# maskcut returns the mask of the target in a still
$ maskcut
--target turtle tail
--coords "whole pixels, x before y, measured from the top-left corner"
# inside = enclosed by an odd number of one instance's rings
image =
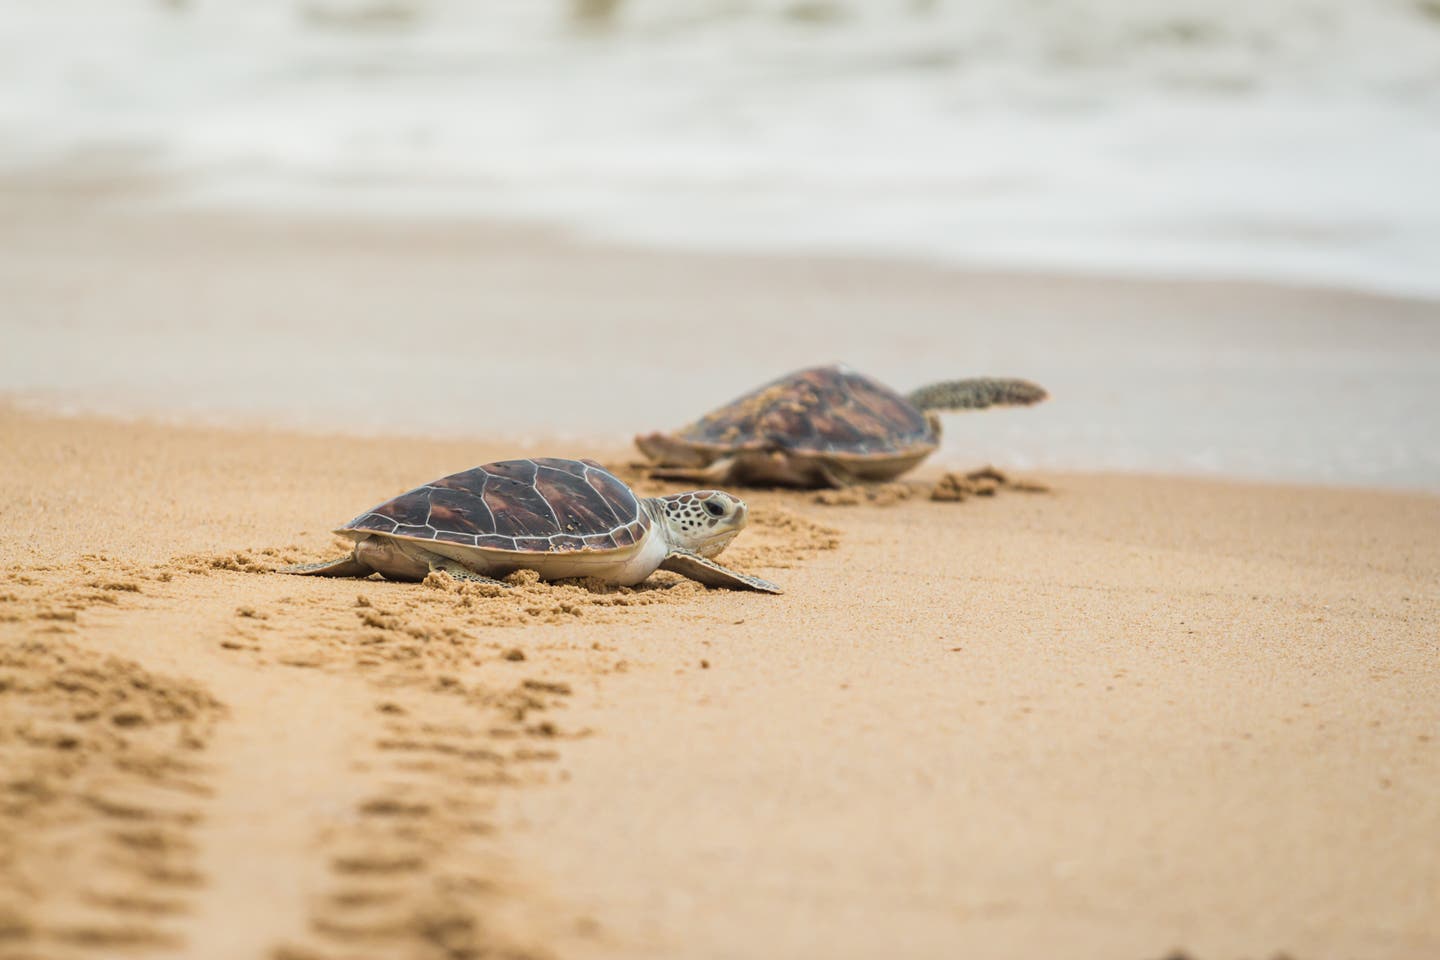
[[[951,410],[982,409],[993,406],[1026,406],[1045,400],[1049,395],[1043,388],[1029,381],[1009,378],[973,378],[934,383],[915,390],[907,398],[911,404],[922,410]]]

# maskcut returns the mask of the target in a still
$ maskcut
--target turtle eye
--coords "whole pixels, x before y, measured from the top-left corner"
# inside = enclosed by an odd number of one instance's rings
[[[725,512],[724,507],[713,498],[704,502],[704,509],[713,517],[719,518],[723,516]]]

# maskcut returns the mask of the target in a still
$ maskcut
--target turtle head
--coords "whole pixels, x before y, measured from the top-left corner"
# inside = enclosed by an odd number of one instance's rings
[[[694,552],[708,558],[718,556],[747,523],[747,507],[743,500],[725,492],[716,490],[696,490],[652,499],[655,516],[671,544]]]

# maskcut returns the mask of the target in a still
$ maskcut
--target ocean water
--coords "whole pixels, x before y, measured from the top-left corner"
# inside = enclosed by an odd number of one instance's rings
[[[587,235],[701,249],[826,252],[935,259],[958,264],[1177,276],[1256,278],[1440,296],[1440,0],[463,0],[0,0],[0,169],[121,160],[176,175],[176,202],[401,216],[498,217],[555,223]]]

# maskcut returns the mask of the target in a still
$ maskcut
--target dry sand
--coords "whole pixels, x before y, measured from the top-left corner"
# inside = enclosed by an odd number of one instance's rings
[[[179,215],[133,205],[134,182],[86,177],[0,188],[0,388],[83,410],[249,421],[231,429],[53,416],[0,402],[0,958],[15,958],[866,957],[1255,958],[1424,958],[1440,954],[1440,497],[1063,472],[1034,477],[1053,489],[930,501],[938,463],[905,484],[821,494],[750,493],[754,519],[725,560],[784,584],[783,597],[706,590],[663,573],[633,592],[523,583],[512,591],[292,578],[270,572],[277,564],[331,554],[330,527],[389,495],[477,462],[542,449],[499,438],[564,425],[586,439],[542,448],[624,464],[619,430],[677,423],[781,366],[843,357],[911,378],[995,371],[1034,376],[1057,391],[1052,405],[956,423],[952,452],[1142,447],[1172,438],[1178,450],[1277,451],[1378,463],[1388,480],[1433,479],[1435,305],[1252,286],[973,276],[918,266],[636,254],[485,227],[344,224]],[[480,433],[487,441],[339,437],[252,425],[279,412],[289,424]]]
[[[1430,496],[1107,476],[1047,475],[1051,493],[1010,492],[940,503],[925,497],[936,470],[880,499],[753,493],[754,522],[726,557],[785,585],[784,597],[706,590],[663,573],[635,592],[527,584],[500,598],[468,586],[297,579],[268,572],[277,563],[328,554],[327,527],[399,489],[507,452],[484,443],[367,439],[52,418],[5,407],[0,414],[0,563],[0,957],[1013,957],[1152,958],[1180,948],[1197,957],[1420,957],[1440,954],[1440,500]],[[585,450],[617,463],[625,451]]]

